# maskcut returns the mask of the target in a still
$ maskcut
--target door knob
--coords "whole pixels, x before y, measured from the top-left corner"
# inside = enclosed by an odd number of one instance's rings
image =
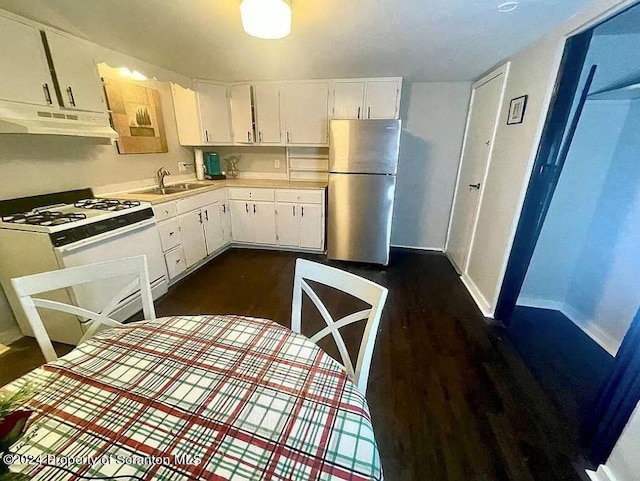
[[[469,188],[472,189],[474,189],[479,190],[481,186],[481,184],[479,183],[475,184],[469,184]]]

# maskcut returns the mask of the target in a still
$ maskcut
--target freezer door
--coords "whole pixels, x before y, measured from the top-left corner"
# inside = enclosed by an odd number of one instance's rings
[[[391,175],[341,174],[331,174],[329,182],[328,248],[328,259],[366,262],[387,265],[389,260],[389,250],[396,177]]]
[[[401,120],[332,120],[330,126],[329,172],[346,173],[396,174],[401,130]]]

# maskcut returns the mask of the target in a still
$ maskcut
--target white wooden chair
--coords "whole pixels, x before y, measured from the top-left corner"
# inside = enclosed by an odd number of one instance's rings
[[[60,311],[78,316],[81,320],[85,333],[80,342],[81,343],[93,336],[103,324],[111,327],[123,324],[109,317],[119,306],[123,299],[137,290],[140,290],[144,315],[146,320],[155,320],[155,313],[148,272],[146,256],[138,256],[118,260],[69,268],[11,279],[15,292],[47,362],[56,360],[57,356],[37,309],[39,307]],[[32,297],[33,295],[95,281],[133,275],[136,277],[120,290],[99,313],[76,306],[56,301]]]
[[[349,376],[356,384],[361,392],[366,395],[369,371],[379,323],[388,292],[386,288],[353,274],[332,267],[297,258],[295,272],[292,308],[292,330],[301,334],[302,292],[306,293],[318,310],[328,326],[312,336],[309,340],[316,342],[330,334],[334,339],[343,362],[343,366]],[[369,304],[370,308],[348,315],[336,321],[332,317],[327,309],[318,296],[307,282],[307,280],[326,285],[351,295]],[[347,325],[363,320],[367,321],[359,350],[355,370],[339,329]]]

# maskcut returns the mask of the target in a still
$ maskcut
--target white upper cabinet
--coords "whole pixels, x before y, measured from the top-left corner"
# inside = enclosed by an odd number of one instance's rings
[[[333,107],[332,118],[337,119],[359,119],[363,118],[363,107],[366,82],[362,81],[336,81],[334,85]]]
[[[254,86],[255,112],[257,139],[258,143],[263,144],[278,144],[282,143],[281,128],[280,103],[280,88],[278,85],[266,84]]]
[[[382,80],[368,81],[366,85],[366,91],[365,108],[362,118],[371,119],[394,119],[399,118],[399,105],[400,101],[401,79],[396,80]]]
[[[300,83],[289,83],[283,86],[286,137],[285,142],[291,144],[324,145],[328,144],[328,106],[329,86],[328,82],[302,82]]]
[[[200,145],[202,142],[198,117],[197,97],[196,92],[190,89],[184,88],[176,84],[172,84],[171,87],[179,141],[180,145]]]
[[[45,106],[50,105],[57,105],[54,88],[50,75],[42,44],[41,35],[37,28],[0,16],[0,73],[0,99]]]
[[[81,41],[61,35],[52,31],[46,31],[46,37],[61,93],[64,108],[91,111],[102,112],[107,111],[102,82],[98,73],[93,54],[89,46]]]
[[[250,144],[254,143],[253,113],[252,104],[251,85],[237,85],[230,88],[231,95],[230,96],[232,122],[234,143],[239,144]]]
[[[202,142],[203,144],[222,143],[231,143],[231,131],[229,113],[229,102],[226,85],[204,82],[197,82],[196,87],[198,98],[199,114]]]

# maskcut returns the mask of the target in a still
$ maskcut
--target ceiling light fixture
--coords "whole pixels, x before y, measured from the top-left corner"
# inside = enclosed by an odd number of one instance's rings
[[[498,12],[503,13],[508,13],[513,11],[517,9],[518,7],[518,2],[516,1],[508,1],[503,3],[498,6]]]
[[[288,36],[291,32],[291,5],[290,0],[241,0],[240,9],[243,27],[246,33],[257,38],[268,39],[279,39]]]

